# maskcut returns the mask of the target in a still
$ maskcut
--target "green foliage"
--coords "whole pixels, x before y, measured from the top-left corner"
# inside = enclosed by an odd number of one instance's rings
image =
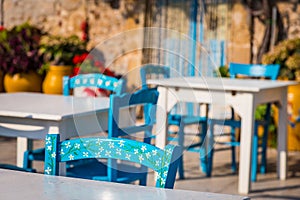
[[[218,75],[216,76],[226,77],[230,77],[229,70],[227,66],[226,65],[224,66],[220,66],[217,70],[217,71],[214,72]]]
[[[40,38],[43,34],[40,29],[27,23],[23,23],[23,24],[15,26],[8,30],[4,29],[0,31],[0,69],[5,73],[13,74],[27,72],[31,70],[37,71],[41,66],[43,62],[42,57],[38,54]]]
[[[280,67],[279,77],[280,79],[289,80],[300,80],[300,38],[295,38],[297,39],[292,39],[283,41],[279,43],[275,46],[273,50],[267,53],[263,56],[262,63],[265,64],[280,64],[281,68]]]
[[[86,47],[86,43],[80,40],[77,36],[73,35],[68,37],[55,36],[51,36],[47,35],[43,37],[42,36],[39,52],[43,57],[44,62],[43,66],[43,70],[47,70],[50,64],[51,65],[65,65],[74,66],[73,59],[74,55],[81,54],[87,52]]]

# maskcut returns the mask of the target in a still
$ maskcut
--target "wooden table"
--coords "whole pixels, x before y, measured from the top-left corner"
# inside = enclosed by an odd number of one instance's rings
[[[0,199],[11,200],[19,199],[26,200],[38,199],[40,200],[61,199],[65,200],[78,199],[94,200],[104,199],[108,200],[131,199],[170,199],[174,200],[179,199],[199,199],[203,200],[210,199],[235,200],[248,199],[250,198],[233,195],[230,195],[180,190],[160,189],[153,187],[146,187],[135,185],[113,183],[96,181],[58,176],[50,176],[41,174],[33,173],[20,172],[9,170],[4,170],[0,169]]]
[[[174,105],[178,102],[185,102],[206,103],[211,104],[210,109],[212,110],[217,109],[216,105],[224,106],[228,105],[233,107],[237,114],[241,115],[241,131],[239,169],[239,177],[238,192],[244,194],[248,194],[250,187],[251,155],[252,141],[254,129],[254,114],[256,106],[263,103],[276,102],[279,107],[279,112],[278,143],[277,150],[278,148],[277,171],[278,175],[281,180],[285,180],[287,168],[287,116],[287,87],[295,82],[260,80],[230,79],[195,77],[186,77],[182,78],[174,78],[159,80],[150,80],[146,83],[158,86],[159,95],[157,114],[157,130],[156,145],[162,149],[167,143],[167,114]]]
[[[27,139],[39,139],[44,140],[46,135],[50,132],[59,132],[62,140],[72,137],[101,132],[103,130],[107,130],[108,122],[109,97],[103,97],[91,98],[56,95],[50,95],[38,93],[2,93],[0,96],[0,136],[18,137],[17,144],[17,165],[21,167],[23,166],[23,153],[31,147],[30,143]]]

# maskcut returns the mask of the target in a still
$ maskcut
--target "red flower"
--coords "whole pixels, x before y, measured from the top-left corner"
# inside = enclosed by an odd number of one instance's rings
[[[5,30],[5,27],[4,26],[0,26],[0,31]]]

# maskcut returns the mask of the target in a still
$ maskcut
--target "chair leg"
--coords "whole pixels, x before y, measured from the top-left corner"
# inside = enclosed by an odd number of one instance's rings
[[[204,145],[205,138],[207,134],[207,123],[203,124],[202,125],[202,132],[200,138],[202,142],[202,148],[200,145],[199,157],[200,155],[200,165],[199,165],[202,172],[206,174],[207,174],[207,157],[206,153],[207,155],[206,147]]]
[[[209,177],[210,177],[212,173],[213,163],[214,146],[214,131],[212,130],[214,130],[213,126],[214,128],[214,124],[211,120],[209,123],[209,133],[207,133],[208,140],[207,149],[207,171],[206,176]]]
[[[184,125],[181,121],[178,133],[178,145],[182,147],[184,150]],[[183,150],[182,155],[179,159],[179,164],[178,169],[179,175],[179,179],[184,179],[184,170],[183,155],[184,151]]]
[[[232,152],[231,157],[232,161],[231,166],[232,172],[236,172],[237,171],[236,158],[236,148],[235,146],[231,146],[231,150]],[[235,133],[234,127],[231,127],[231,142],[236,142]]]
[[[32,152],[28,151],[25,151],[24,154],[23,164],[23,168],[32,168],[32,161],[29,160],[29,154]]]
[[[252,156],[251,160],[252,158],[251,175],[251,181],[254,182],[256,181],[257,177],[257,164],[258,148],[258,127],[259,126],[255,125],[255,129],[254,134],[252,148]]]

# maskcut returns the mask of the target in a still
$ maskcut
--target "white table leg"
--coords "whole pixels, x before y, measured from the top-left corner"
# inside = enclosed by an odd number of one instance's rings
[[[32,148],[32,140],[25,138],[22,137],[18,137],[17,140],[17,166],[19,167],[23,167],[24,153],[25,151],[33,149]]]
[[[156,146],[162,149],[166,146],[167,142],[167,130],[168,125],[167,114],[168,113],[167,106],[167,97],[168,99],[167,89],[163,87],[158,87],[159,96],[157,104],[156,123]]]
[[[241,129],[240,150],[239,171],[239,176],[238,189],[239,193],[244,194],[248,194],[250,189],[250,182],[251,162],[252,144],[254,125],[254,107],[253,96],[249,94],[250,95],[245,95],[244,100],[242,105],[239,105],[239,111],[242,117],[241,118]]]
[[[278,150],[277,159],[277,173],[280,180],[285,180],[287,175],[287,89],[284,89],[281,96],[282,97],[281,102],[279,108],[279,123],[277,139],[278,143],[277,150]]]

